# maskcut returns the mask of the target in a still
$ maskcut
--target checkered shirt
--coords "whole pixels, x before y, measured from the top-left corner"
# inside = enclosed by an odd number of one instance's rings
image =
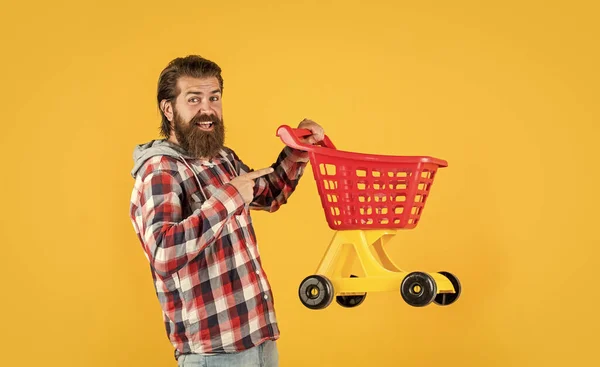
[[[176,359],[180,354],[197,353],[204,354],[238,352],[255,346],[268,339],[276,340],[280,337],[270,285],[262,266],[249,209],[273,212],[286,202],[298,184],[308,161],[308,154],[285,146],[273,166],[275,172],[255,180],[254,200],[248,207],[236,188],[228,182],[236,176],[251,171],[237,156],[233,150],[226,148],[207,165],[197,160],[160,155],[149,158],[137,173],[131,198],[130,217],[149,264],[157,296],[161,306],[167,334],[175,350]]]

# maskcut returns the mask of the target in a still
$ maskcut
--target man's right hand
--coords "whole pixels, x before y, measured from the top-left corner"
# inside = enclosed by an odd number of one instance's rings
[[[243,174],[234,178],[234,179],[229,182],[231,184],[240,192],[245,203],[249,204],[253,201],[254,197],[254,190],[255,182],[254,180],[265,175],[272,173],[275,170],[271,167],[269,167]]]

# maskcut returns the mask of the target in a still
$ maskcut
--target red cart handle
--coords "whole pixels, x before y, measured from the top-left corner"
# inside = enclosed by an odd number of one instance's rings
[[[327,135],[325,135],[322,141],[318,142],[314,145],[307,144],[300,141],[299,138],[301,138],[312,135],[311,131],[307,129],[303,129],[293,128],[287,125],[281,125],[277,130],[276,134],[283,142],[283,143],[292,148],[307,151],[313,151],[317,145],[319,146],[332,149],[336,149],[335,145],[331,141]]]

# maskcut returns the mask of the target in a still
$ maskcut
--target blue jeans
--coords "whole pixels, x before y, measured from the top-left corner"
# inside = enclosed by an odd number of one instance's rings
[[[183,355],[178,358],[178,367],[266,367],[279,367],[278,356],[278,349],[275,341],[267,340],[258,346],[242,352],[235,353],[208,355],[191,354]]]

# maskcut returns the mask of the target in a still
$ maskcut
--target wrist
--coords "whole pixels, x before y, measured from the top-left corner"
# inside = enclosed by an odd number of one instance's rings
[[[293,148],[287,146],[283,149],[288,159],[294,162],[301,163],[305,163],[309,162],[309,153],[306,151],[301,150]]]

